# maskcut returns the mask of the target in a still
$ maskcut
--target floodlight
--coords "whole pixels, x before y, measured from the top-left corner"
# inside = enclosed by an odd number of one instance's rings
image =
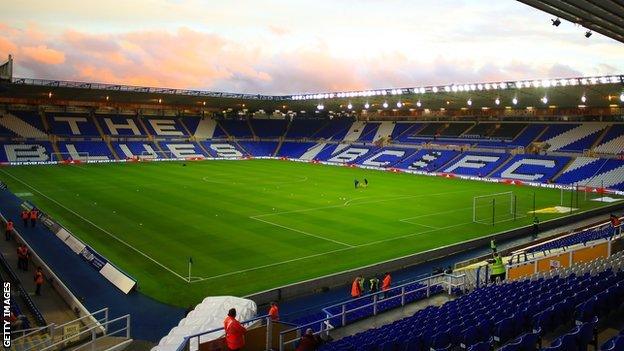
[[[547,96],[545,96],[540,100],[545,104],[549,103],[548,102],[548,100]]]
[[[478,90],[483,90],[483,84],[478,84],[477,87]]]
[[[495,104],[498,105],[500,105],[500,99],[498,98],[495,99]]]
[[[470,99],[467,100],[467,105],[470,106],[472,105],[472,100]]]
[[[491,86],[489,85],[491,84],[487,83],[484,85],[485,89],[485,90],[489,90]]]
[[[504,89],[503,90],[507,88],[507,84],[503,82],[502,81],[499,85],[500,89]]]
[[[554,19],[551,19],[552,25],[556,27],[557,27],[561,24],[561,20],[558,18]]]
[[[421,107],[422,105],[421,101],[419,101],[421,100],[417,101],[416,105],[417,107]]]
[[[584,104],[587,100],[587,99],[585,95],[584,94],[581,98],[581,100]]]
[[[350,102],[347,106],[347,107],[350,111],[353,107],[353,106]]]
[[[400,101],[396,103],[397,108],[401,108],[403,105]]]
[[[451,87],[451,89],[453,92],[457,92],[458,91],[458,87],[454,85]]]
[[[382,108],[388,108],[388,103],[386,102],[384,102],[382,106],[384,107]]]
[[[324,105],[322,104],[318,104],[317,106],[317,110],[322,110],[324,109]]]
[[[516,88],[522,88],[523,84],[523,83],[519,81],[515,83]]]
[[[624,93],[622,93],[619,98],[620,98],[620,101],[623,102],[624,102]]]
[[[425,92],[425,88],[421,87],[419,90],[421,94],[424,94]]]
[[[370,105],[367,101],[364,106],[365,109],[367,109],[371,106]]]
[[[433,87],[432,90],[432,92],[437,93],[438,92],[438,88],[437,87]]]
[[[518,104],[518,100],[515,96],[512,100],[512,102],[515,106],[516,105]]]
[[[445,86],[444,89],[446,92],[450,92],[451,90],[452,89],[448,86]]]

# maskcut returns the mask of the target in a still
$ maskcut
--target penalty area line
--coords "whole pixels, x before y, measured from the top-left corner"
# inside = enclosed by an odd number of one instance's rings
[[[143,252],[134,247],[112,233],[108,231],[86,218],[52,198],[43,193],[34,187],[25,182],[9,173],[5,171],[0,169],[0,171],[8,176],[21,183],[35,192],[39,194],[60,207],[71,213],[85,222],[91,225],[95,228],[126,246],[136,252],[148,259],[162,268],[166,270],[186,282],[188,282],[188,277],[184,277]]]

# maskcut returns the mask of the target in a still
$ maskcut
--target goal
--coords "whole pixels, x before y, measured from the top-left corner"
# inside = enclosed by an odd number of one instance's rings
[[[138,159],[145,160],[166,159],[177,159],[176,155],[171,151],[145,151],[140,154]]]
[[[50,161],[54,162],[73,161],[88,162],[90,158],[88,152],[51,152],[50,155]]]
[[[494,224],[511,220],[515,220],[518,216],[517,207],[517,199],[515,194],[511,191],[509,192],[497,193],[473,197],[473,223],[489,224],[494,225]]]

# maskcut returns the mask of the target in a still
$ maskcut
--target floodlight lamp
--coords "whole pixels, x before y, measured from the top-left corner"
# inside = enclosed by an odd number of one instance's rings
[[[620,98],[620,101],[623,102],[624,102],[624,93],[622,93],[619,98]]]
[[[322,110],[324,109],[324,105],[322,104],[318,104],[317,106],[317,110]]]
[[[589,30],[585,33],[585,37],[588,38],[590,38],[592,35],[593,34],[591,30]]]
[[[540,100],[545,104],[549,103],[548,102],[548,100],[547,96],[545,96]]]
[[[495,99],[495,104],[498,105],[500,105],[500,99],[498,98]]]
[[[382,108],[388,108],[388,103],[386,102],[384,102],[382,106],[384,107]]]
[[[518,100],[515,96],[512,100],[512,102],[515,106],[516,105],[518,104]]]
[[[397,108],[401,108],[403,105],[400,101],[396,103]]]
[[[587,99],[585,95],[584,94],[581,98],[581,100],[584,104],[587,100]]]
[[[364,108],[367,109],[371,106],[370,105],[367,101],[364,105]]]
[[[422,105],[421,101],[419,101],[421,100],[417,101],[416,105],[417,107],[421,107]]]
[[[353,107],[353,106],[350,102],[347,106],[347,107],[350,111]]]
[[[472,105],[472,100],[470,99],[467,100],[467,105],[470,106]]]
[[[438,88],[437,87],[433,87],[432,90],[432,92],[437,93],[438,92]]]

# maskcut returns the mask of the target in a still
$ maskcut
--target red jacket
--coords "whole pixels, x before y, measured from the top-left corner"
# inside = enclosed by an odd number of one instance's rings
[[[386,291],[390,289],[391,283],[391,277],[389,274],[384,277],[382,285],[382,291]]]
[[[268,314],[270,317],[272,321],[279,321],[279,310],[277,306],[275,305],[273,306],[271,306],[268,312]]]
[[[229,349],[234,350],[242,348],[245,344],[245,340],[244,336],[247,330],[235,318],[228,316],[224,321],[224,326],[226,337],[226,344]]]
[[[359,278],[354,279],[354,280],[352,284],[351,292],[351,296],[354,298],[360,297],[361,293],[361,289],[359,281]]]
[[[12,231],[14,229],[14,225],[12,221],[8,221],[6,224],[6,231]]]

